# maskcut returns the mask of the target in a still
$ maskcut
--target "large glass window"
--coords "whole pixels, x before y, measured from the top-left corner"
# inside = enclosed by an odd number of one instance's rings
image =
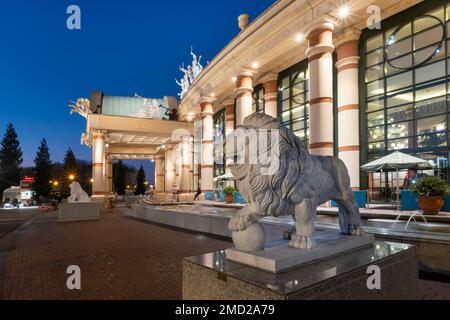
[[[217,177],[225,174],[225,165],[226,163],[225,158],[224,145],[226,125],[226,112],[224,108],[214,116],[214,160],[215,158],[214,165],[214,176]]]
[[[365,36],[364,45],[365,56],[364,60],[367,138],[367,160],[373,160],[397,150],[419,156],[435,162],[439,176],[448,176],[448,166],[442,167],[443,163],[448,164],[449,140],[449,121],[450,117],[448,105],[449,97],[450,57],[449,53],[450,47],[450,2],[439,7],[413,17],[406,17],[404,21],[385,30]]]
[[[309,96],[308,81],[309,77],[307,61],[304,61],[281,73],[279,77],[279,116],[282,124],[293,131],[304,143],[305,147],[308,147],[309,141]]]
[[[264,91],[264,89],[263,85],[258,85],[254,90],[253,97],[252,113],[264,113],[265,111]]]

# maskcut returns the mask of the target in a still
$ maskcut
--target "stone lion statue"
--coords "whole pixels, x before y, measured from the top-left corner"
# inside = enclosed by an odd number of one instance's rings
[[[332,157],[312,156],[303,146],[301,140],[290,131],[282,126],[276,119],[264,114],[253,114],[245,119],[244,124],[237,129],[236,136],[239,130],[279,130],[279,150],[271,150],[279,160],[279,170],[272,175],[261,175],[261,164],[231,164],[231,170],[236,180],[240,191],[249,205],[230,221],[229,230],[236,232],[245,231],[260,219],[267,216],[279,217],[285,215],[293,215],[296,225],[296,230],[289,245],[294,248],[303,249],[313,249],[316,245],[314,238],[314,225],[317,214],[317,207],[331,200],[336,201],[339,206],[339,222],[342,233],[347,235],[360,236],[364,234],[359,210],[352,190],[350,186],[350,178],[345,164],[337,158]],[[262,155],[263,151],[267,154],[268,150],[259,150],[258,146],[257,158]],[[248,141],[243,145],[247,151],[251,142]],[[267,149],[271,148],[270,143],[268,143]],[[238,154],[244,150],[237,150]]]
[[[69,187],[70,187],[71,191],[71,195],[68,199],[69,204],[70,203],[87,203],[91,202],[90,198],[86,192],[82,189],[81,185],[77,182],[72,182]]]

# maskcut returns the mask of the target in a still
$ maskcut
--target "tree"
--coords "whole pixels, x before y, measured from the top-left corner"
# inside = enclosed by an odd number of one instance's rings
[[[144,195],[146,191],[146,187],[145,183],[146,181],[146,177],[145,172],[143,167],[142,165],[138,171],[136,179],[136,195]]]
[[[126,187],[126,167],[122,161],[119,161],[113,165],[113,172],[114,170],[113,179],[114,187],[117,194],[122,196],[125,195]]]
[[[22,152],[18,138],[18,136],[11,122],[7,127],[4,137],[1,143],[0,154],[0,196],[4,190],[12,186],[18,186],[20,182],[21,174],[21,165],[23,161]]]
[[[78,167],[76,158],[72,149],[70,148],[69,148],[66,153],[63,164],[63,177],[61,178],[62,182],[62,188],[61,192],[63,197],[66,198],[70,196],[70,185],[73,181],[78,179],[77,173],[77,169]]]
[[[51,162],[49,150],[46,139],[43,139],[39,147],[34,161],[35,165],[35,182],[34,187],[38,197],[42,197],[49,198],[52,188],[50,182],[52,179],[52,162]]]

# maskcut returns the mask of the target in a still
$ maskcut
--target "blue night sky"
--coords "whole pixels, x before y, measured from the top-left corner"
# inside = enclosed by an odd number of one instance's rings
[[[1,39],[0,60],[0,133],[2,137],[7,123],[12,122],[17,129],[24,154],[24,166],[32,166],[38,144],[45,137],[48,141],[53,161],[62,161],[67,148],[71,146],[79,159],[91,160],[91,150],[80,145],[80,137],[85,128],[85,120],[77,115],[69,116],[68,100],[80,97],[89,97],[92,90],[102,90],[105,94],[131,96],[138,91],[142,96],[158,98],[167,95],[176,95],[179,90],[173,79],[182,77],[177,67],[183,62],[190,63],[190,47],[194,45],[194,51],[203,56],[203,64],[211,60],[238,33],[237,16],[242,13],[250,13],[252,21],[276,0],[194,0],[188,1],[178,0],[156,1],[132,0],[123,1],[91,0],[59,1],[49,0],[1,0],[0,5],[0,35]],[[66,8],[73,3],[80,6],[82,14],[82,30],[72,32],[66,28]]]

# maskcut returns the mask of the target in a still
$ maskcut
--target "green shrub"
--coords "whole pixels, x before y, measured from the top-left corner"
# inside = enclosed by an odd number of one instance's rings
[[[426,177],[419,180],[415,186],[413,187],[413,191],[419,193],[419,195],[427,197],[437,197],[444,196],[448,194],[448,186],[447,181],[437,177]]]
[[[230,186],[231,187],[228,187],[224,188],[224,194],[229,195],[235,195],[233,194],[237,191],[236,190],[235,188]]]

